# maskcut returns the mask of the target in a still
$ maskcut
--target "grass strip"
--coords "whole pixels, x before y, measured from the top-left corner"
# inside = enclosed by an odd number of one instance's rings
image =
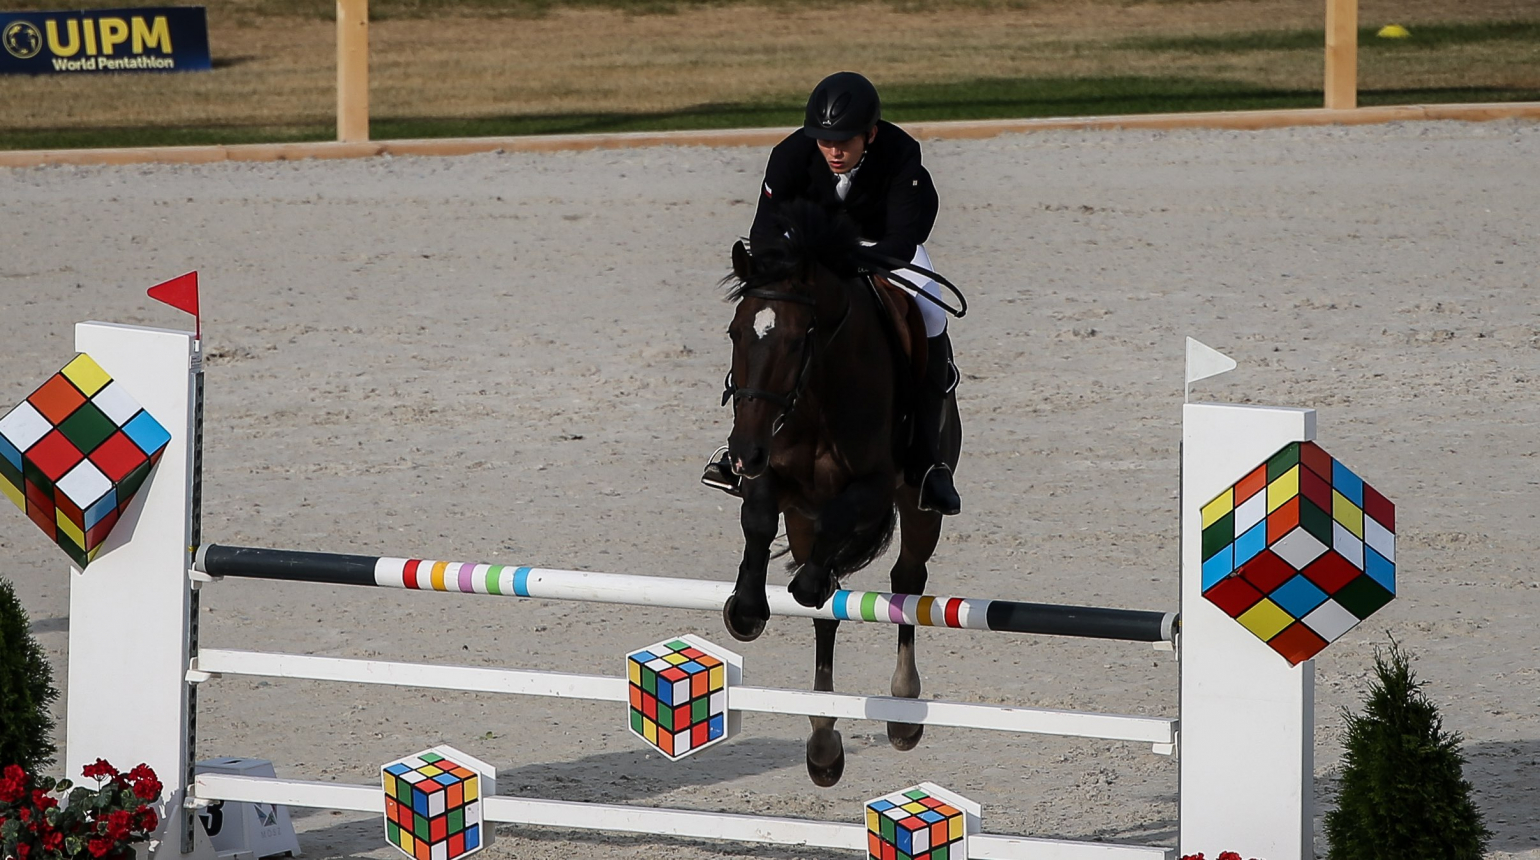
[[[1320,107],[1323,95],[1317,90],[1268,88],[1232,79],[1128,77],[986,79],[949,83],[892,86],[884,89],[884,117],[896,122],[1090,116]],[[785,127],[800,124],[803,97],[799,94],[768,103],[699,105],[680,110],[644,113],[590,113],[522,114],[468,118],[409,118],[375,117],[371,124],[371,137],[378,140]],[[0,149],[106,148],[315,141],[336,139],[333,124],[301,126],[150,127],[0,131]],[[1365,106],[1406,104],[1540,101],[1540,90],[1485,87],[1450,87],[1444,88],[1361,90],[1358,103]]]
[[[1268,30],[1209,36],[1159,36],[1126,38],[1114,43],[1115,48],[1165,53],[1232,54],[1267,51],[1321,50],[1325,42],[1325,29],[1298,29],[1294,30]],[[1358,40],[1360,50],[1381,51],[1412,51],[1491,42],[1526,42],[1540,46],[1540,21],[1507,21],[1409,26],[1411,35],[1406,38],[1381,38],[1377,36],[1378,27],[1364,27],[1359,29]]]

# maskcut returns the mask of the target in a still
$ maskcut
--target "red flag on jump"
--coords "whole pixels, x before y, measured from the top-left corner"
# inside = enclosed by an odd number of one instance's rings
[[[201,339],[201,319],[199,308],[197,271],[192,271],[152,287],[146,292],[149,297],[195,316],[197,332],[197,337]]]

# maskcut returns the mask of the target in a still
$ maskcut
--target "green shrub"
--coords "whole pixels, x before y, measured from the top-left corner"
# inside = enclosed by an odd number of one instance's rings
[[[1325,817],[1330,860],[1479,860],[1490,835],[1472,799],[1472,787],[1462,774],[1461,736],[1445,731],[1436,707],[1424,694],[1406,655],[1392,639],[1387,658],[1376,648],[1375,675],[1361,717],[1344,709],[1347,732],[1337,808]]]
[[[59,694],[53,686],[51,672],[42,649],[30,634],[27,614],[9,581],[0,579],[0,765],[17,764],[31,772],[52,761],[57,750],[49,738],[53,728],[49,707]]]

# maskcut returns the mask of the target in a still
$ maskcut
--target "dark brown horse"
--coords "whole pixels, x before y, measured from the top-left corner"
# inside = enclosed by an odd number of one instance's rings
[[[837,590],[843,577],[868,565],[887,549],[897,519],[901,526],[901,550],[891,572],[891,591],[915,594],[925,591],[928,561],[939,539],[942,516],[918,508],[918,491],[904,482],[903,458],[909,446],[909,393],[918,382],[884,307],[857,270],[862,251],[850,224],[830,220],[814,206],[791,211],[782,240],[749,256],[740,243],[734,248],[731,298],[739,302],[729,332],[733,344],[732,371],[724,397],[734,402],[734,423],[728,446],[733,469],[743,480],[741,518],[745,547],[734,590],[722,611],[727,628],[741,642],[761,635],[770,614],[765,592],[770,549],[783,514],[795,572],[787,589],[802,606],[821,607]],[[813,717],[806,758],[810,777],[820,787],[838,783],[844,769],[844,751],[833,718]],[[921,684],[915,663],[913,626],[900,625],[891,694],[918,698]],[[814,620],[816,639],[814,690],[833,691],[833,651],[839,620]],[[955,398],[949,401],[942,451],[955,469],[962,440]],[[919,743],[924,725],[888,723],[891,745],[905,751]]]

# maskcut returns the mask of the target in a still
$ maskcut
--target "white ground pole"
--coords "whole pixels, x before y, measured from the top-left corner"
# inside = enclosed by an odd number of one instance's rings
[[[193,541],[194,447],[189,428],[193,427],[200,356],[193,333],[86,321],[76,326],[76,350],[89,354],[171,433],[172,437],[152,473],[109,536],[99,556],[84,572],[70,566],[69,668],[65,754],[66,775],[80,783],[81,767],[103,757],[124,771],[144,761],[154,769],[165,786],[160,810],[162,829],[150,847],[151,855],[215,857],[201,827],[187,827],[191,813],[184,809],[192,733],[190,691],[184,675],[194,646],[193,594],[186,575]]]
[[[1227,852],[1270,860],[1311,860],[1313,853],[1313,660],[1293,666],[1201,595],[1202,506],[1290,442],[1315,439],[1315,410],[1200,403],[1184,405],[1181,463],[1181,585],[1179,778],[1180,854]]]

